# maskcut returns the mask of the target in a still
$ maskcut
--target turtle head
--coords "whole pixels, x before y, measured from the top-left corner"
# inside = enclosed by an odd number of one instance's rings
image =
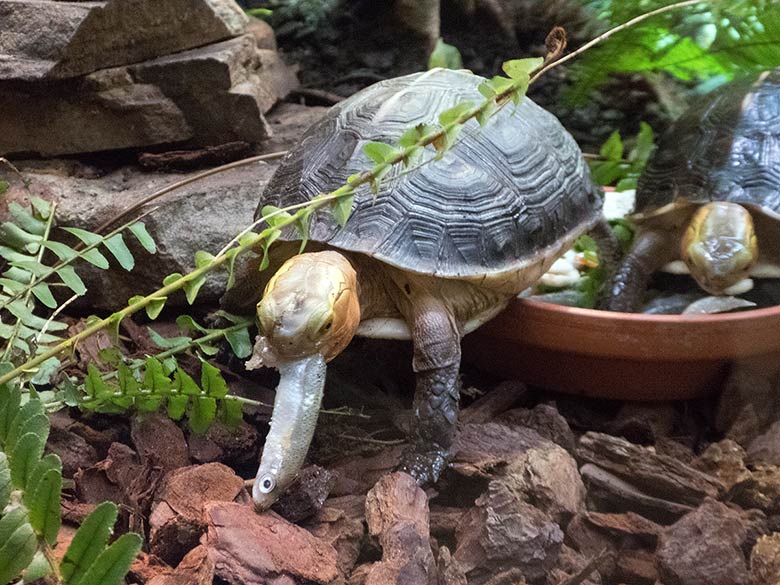
[[[340,353],[352,339],[359,324],[360,314],[355,270],[344,256],[334,251],[324,251],[297,255],[285,262],[267,284],[262,300],[257,304],[257,315],[262,336],[265,340],[267,354],[264,364],[274,366],[277,362],[320,353],[328,361]]]
[[[717,295],[748,276],[758,257],[758,246],[753,221],[749,212],[742,205],[726,202],[713,202],[699,208],[693,216],[682,239],[681,246],[681,257],[687,265],[692,275],[704,290]]]
[[[257,512],[268,509],[295,480],[304,462],[315,428],[324,388],[326,363],[344,349],[356,332],[360,319],[360,311],[355,270],[344,256],[333,251],[297,255],[282,265],[266,286],[264,297],[256,307],[261,334],[258,338],[253,355],[246,365],[249,369],[262,365],[276,367],[280,373],[271,422],[252,493]]]

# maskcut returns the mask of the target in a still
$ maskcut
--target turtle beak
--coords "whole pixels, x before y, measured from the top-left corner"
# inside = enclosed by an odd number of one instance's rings
[[[269,508],[296,478],[304,462],[315,429],[323,394],[326,370],[326,363],[321,353],[277,364],[280,374],[280,382],[277,388],[270,428],[266,439],[260,464],[252,492],[255,510],[261,512]]]
[[[725,294],[725,290],[748,276],[758,257],[757,240],[751,215],[746,209],[739,205],[726,202],[715,202],[702,207],[695,213],[683,238],[681,245],[681,257],[686,263],[692,275],[704,290],[716,295]]]

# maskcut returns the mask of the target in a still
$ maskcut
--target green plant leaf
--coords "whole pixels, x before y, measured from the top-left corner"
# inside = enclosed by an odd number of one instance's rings
[[[186,412],[187,407],[189,403],[189,397],[184,395],[173,395],[168,397],[167,402],[167,416],[172,420],[177,421],[181,420]]]
[[[120,266],[127,271],[131,271],[134,267],[135,261],[130,251],[124,241],[122,234],[115,234],[103,242],[106,247],[116,259]]]
[[[600,155],[608,161],[622,161],[624,148],[619,131],[616,130],[612,133],[604,144],[600,147]]]
[[[65,266],[58,269],[56,272],[64,284],[76,294],[82,297],[86,292],[87,288],[82,280],[71,266]]]
[[[510,60],[503,63],[502,66],[503,71],[514,81],[525,81],[524,85],[527,86],[527,81],[530,77],[531,72],[539,68],[543,64],[544,58],[526,58],[522,59]]]
[[[201,394],[201,390],[192,377],[179,367],[174,374],[173,386],[180,394],[187,396],[196,396]]]
[[[32,433],[43,438],[44,442],[49,432],[49,422],[48,418],[45,414],[41,413],[33,416],[23,421],[19,426],[12,429],[6,442],[8,449],[12,450],[15,446],[19,438],[28,433]],[[31,402],[40,402],[36,400]]]
[[[60,566],[60,571],[64,582],[68,585],[79,585],[87,571],[105,548],[119,513],[115,504],[107,501],[98,505],[92,513],[82,522],[65,554]]]
[[[192,341],[192,338],[184,336],[168,338],[163,337],[153,329],[149,327],[147,327],[151,340],[159,347],[163,349],[171,349],[188,343]]]
[[[37,196],[30,197],[30,202],[35,212],[40,219],[46,220],[50,217],[52,208],[52,204],[49,202]]]
[[[56,357],[52,356],[40,364],[37,371],[30,381],[32,384],[40,386],[49,384],[59,371],[61,366],[60,360]]]
[[[447,44],[439,37],[432,52],[429,57],[428,65],[428,69],[440,68],[453,69],[457,70],[462,68],[462,60],[460,52],[455,46]]]
[[[108,261],[103,254],[96,249],[93,249],[81,251],[81,256],[88,262],[96,267],[104,270],[108,269],[110,265]]]
[[[223,398],[227,395],[228,391],[227,383],[222,376],[219,369],[204,361],[201,365],[201,385],[206,395],[216,398]]]
[[[77,257],[78,253],[69,246],[60,242],[48,240],[42,242],[42,245],[53,252],[60,260],[69,261]]]
[[[28,477],[27,486],[24,492],[23,500],[28,509],[32,507],[31,502],[35,492],[35,489],[45,474],[50,470],[54,470],[61,475],[62,471],[62,463],[60,459],[56,454],[50,453],[43,457],[35,466]]]
[[[10,532],[7,538],[0,538],[0,583],[7,583],[17,578],[23,569],[31,563],[37,549],[37,540],[34,530],[27,520],[22,509],[22,521],[14,526],[18,519],[14,512],[8,514],[0,519],[0,537],[6,532]],[[14,527],[13,531],[9,531],[5,523]]]
[[[163,309],[167,300],[167,297],[151,299],[145,307],[145,311],[147,315],[151,320],[155,320],[159,316]],[[139,302],[145,298],[143,295],[135,295],[128,300],[128,305],[132,305]]]
[[[94,364],[90,362],[87,367],[88,372],[85,381],[85,391],[88,397],[93,398],[101,398],[111,393],[110,389],[102,377],[102,374]]]
[[[269,251],[270,247],[281,235],[281,230],[274,228],[265,228],[260,234],[261,237],[260,246],[262,250],[262,259],[259,267],[259,271],[265,270],[268,266],[270,261],[269,258]]]
[[[367,142],[363,147],[364,154],[375,163],[380,164],[389,160],[399,153],[398,149],[388,144],[381,142],[373,141],[371,142]]]
[[[19,408],[8,427],[5,442],[9,451],[11,450],[19,438],[27,432],[34,432],[40,421],[41,416],[46,417],[45,409],[41,401],[36,399],[32,399]],[[34,423],[32,423],[33,428],[26,430],[28,422],[35,418],[39,419]],[[45,442],[48,432],[48,418],[43,433]]]
[[[143,540],[138,534],[129,533],[121,536],[97,557],[79,582],[80,585],[121,585],[135,558],[141,550]],[[77,585],[70,581],[67,585]]]
[[[11,425],[19,409],[21,401],[21,392],[7,384],[0,385],[0,443],[5,444]]]
[[[149,357],[145,362],[145,369],[142,386],[146,390],[159,395],[166,393],[171,389],[171,380],[163,373],[163,367],[160,361],[153,357]]]
[[[206,396],[197,396],[192,399],[192,407],[189,419],[189,423],[192,430],[197,434],[205,433],[213,422],[216,416],[216,399]]]
[[[42,456],[46,439],[39,436],[33,433],[27,433],[18,440],[10,454],[9,461],[10,465],[12,482],[18,489],[22,489],[26,486],[28,477]]]
[[[34,530],[43,537],[50,546],[55,546],[60,525],[60,495],[62,483],[62,475],[57,469],[49,469],[43,476],[37,486],[27,486],[34,488],[34,495],[30,502],[29,511],[29,518]]]
[[[466,102],[462,102],[444,111],[439,114],[439,122],[442,126],[446,126],[456,121],[460,117],[474,107],[473,102],[467,101]]]
[[[48,285],[43,282],[39,282],[32,287],[32,292],[39,301],[47,307],[53,309],[57,307],[57,304]]]
[[[227,426],[232,429],[236,429],[243,420],[243,407],[241,402],[230,397],[227,397],[220,402],[219,416],[221,421]]]
[[[46,222],[34,217],[27,209],[15,201],[8,202],[8,209],[18,226],[25,231],[30,234],[41,236],[45,233],[46,227]]]
[[[31,562],[24,570],[22,574],[22,578],[25,583],[30,583],[43,578],[52,573],[52,567],[44,554],[41,550],[37,550]]]
[[[237,358],[242,359],[250,356],[252,352],[252,345],[248,329],[246,328],[236,330],[225,333],[225,337],[229,344],[234,354]]]
[[[151,254],[156,254],[156,244],[154,240],[148,232],[144,223],[140,222],[129,225],[129,229],[145,250]]]
[[[289,212],[280,210],[280,208],[270,205],[262,207],[261,214],[262,219],[271,227],[275,228],[280,227],[285,221],[289,220],[292,216]]]
[[[7,456],[3,451],[0,451],[0,512],[9,504],[11,492],[13,488],[11,480],[11,474]]]
[[[331,203],[331,212],[338,223],[341,227],[345,226],[352,212],[354,201],[354,191],[350,191],[347,195],[334,199]]]

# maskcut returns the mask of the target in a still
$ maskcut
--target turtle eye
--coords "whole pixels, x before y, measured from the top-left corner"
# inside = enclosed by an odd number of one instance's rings
[[[260,492],[266,494],[271,493],[275,489],[276,485],[276,480],[271,474],[267,474],[260,478],[258,484],[258,488]]]
[[[333,319],[332,317],[326,321],[320,328],[320,332],[324,334],[326,332],[330,330],[333,324]]]

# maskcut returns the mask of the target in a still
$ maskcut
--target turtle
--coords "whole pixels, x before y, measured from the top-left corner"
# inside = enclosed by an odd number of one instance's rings
[[[267,510],[296,477],[306,456],[322,399],[326,363],[340,353],[355,335],[412,340],[415,383],[413,436],[399,466],[422,484],[436,481],[445,467],[458,416],[460,338],[500,312],[512,298],[530,285],[588,229],[616,258],[618,247],[601,215],[602,193],[592,180],[580,149],[558,119],[526,97],[513,110],[511,105],[496,113],[483,128],[471,119],[461,132],[461,141],[437,160],[408,169],[396,164],[382,179],[375,194],[369,188],[355,193],[353,210],[343,228],[329,212],[319,212],[310,219],[307,249],[300,254],[300,232],[286,229],[271,249],[269,270],[258,272],[259,256],[246,262],[222,303],[235,312],[256,310],[259,333],[248,367],[267,366],[279,368],[280,375],[270,427],[252,493],[256,511]],[[369,140],[395,144],[407,129],[436,122],[440,113],[464,101],[479,102],[481,77],[462,70],[434,69],[377,82],[331,108],[322,120],[313,125],[283,159],[265,189],[255,216],[259,219],[266,204],[281,207],[303,203],[345,184],[350,176],[374,166],[362,149]]]
[[[780,259],[780,70],[773,70],[724,86],[695,102],[662,136],[637,184],[635,211],[630,217],[638,228],[632,247],[622,260],[605,292],[600,308],[632,313],[638,310],[651,274],[671,261],[682,260],[700,287],[712,295],[737,294],[747,276],[777,276]]]

